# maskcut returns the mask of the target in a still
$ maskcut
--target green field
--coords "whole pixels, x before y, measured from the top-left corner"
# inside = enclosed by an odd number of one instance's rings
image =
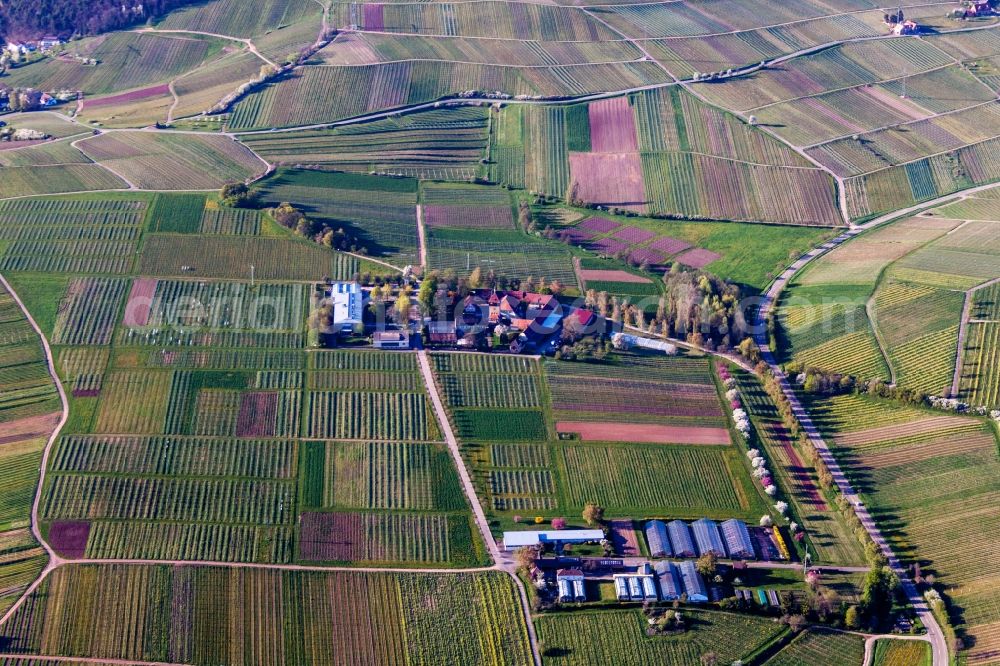
[[[540,640],[546,645],[543,664],[582,666],[604,662],[612,654],[619,664],[663,664],[673,666],[698,664],[703,654],[715,651],[721,664],[727,663],[749,655],[758,647],[774,639],[785,630],[779,625],[767,619],[735,614],[689,610],[682,611],[688,630],[677,636],[647,637],[645,633],[645,618],[637,611],[608,611],[543,615],[535,621]]]
[[[994,601],[999,580],[984,571],[984,565],[997,545],[992,535],[983,535],[973,544],[966,544],[961,532],[969,519],[989,523],[995,520],[993,507],[1000,491],[996,478],[1000,469],[995,428],[981,419],[946,415],[850,395],[831,399],[811,400],[806,404],[847,475],[865,499],[866,504],[898,556],[908,561],[920,561],[923,572],[933,572],[941,583],[950,586],[954,610],[953,619],[961,635],[968,635],[975,645],[969,651],[970,658],[989,650],[996,640],[995,626],[1000,619]]]
[[[203,664],[263,663],[276,660],[303,663],[328,663],[342,659],[379,664],[427,663],[441,659],[454,663],[508,664],[530,662],[525,623],[511,578],[499,572],[438,575],[397,573],[289,572],[208,567],[70,566],[55,571],[2,630],[7,645],[18,653]]]
[[[888,640],[883,639],[875,642],[874,666],[930,666],[932,659],[930,646],[926,642],[920,641]]]
[[[831,666],[853,666],[864,660],[864,636],[816,629],[803,632],[773,657],[766,662],[769,666],[795,666],[801,664],[827,664]]]

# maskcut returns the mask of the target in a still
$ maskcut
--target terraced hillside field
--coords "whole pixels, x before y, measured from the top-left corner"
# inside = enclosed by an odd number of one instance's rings
[[[779,315],[788,356],[812,366],[866,378],[892,378],[901,385],[937,395],[954,393],[971,397],[973,404],[990,406],[996,403],[991,390],[995,375],[988,361],[995,345],[991,343],[990,290],[977,288],[990,282],[1000,270],[997,260],[996,203],[985,191],[983,198],[972,197],[887,226],[852,240],[821,257],[796,278],[783,297]]]
[[[997,546],[990,534],[982,534],[974,541],[969,540],[964,526],[971,520],[990,525],[997,520],[993,510],[998,487],[996,474],[1000,466],[995,428],[981,419],[901,407],[894,404],[873,402],[855,395],[809,401],[808,408],[855,487],[859,489],[875,519],[889,539],[895,552],[906,561],[920,561],[923,572],[933,572],[948,591],[960,635],[969,636],[968,659],[988,661],[998,641],[997,627],[1000,622],[995,602],[998,580],[984,564]]]

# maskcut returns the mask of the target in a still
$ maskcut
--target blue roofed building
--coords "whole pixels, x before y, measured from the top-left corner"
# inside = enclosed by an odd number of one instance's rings
[[[673,520],[667,526],[667,528],[673,552],[676,557],[695,557],[697,553],[690,528],[686,522],[679,520]]]
[[[681,580],[688,602],[708,602],[707,589],[704,580],[701,575],[697,570],[694,562],[687,560],[679,563],[678,568]]]
[[[670,557],[674,554],[672,548],[669,538],[666,525],[663,521],[657,520],[651,520],[646,523],[645,531],[651,557],[655,558]]]
[[[705,518],[696,521],[691,524],[691,528],[698,548],[699,555],[704,555],[710,552],[714,553],[720,557],[726,557],[726,549],[717,524],[715,521]]]
[[[730,519],[721,523],[721,531],[730,557],[736,559],[755,559],[755,554],[753,544],[747,525],[743,521],[735,519]]]
[[[673,562],[665,561],[655,563],[654,568],[657,575],[660,591],[661,599],[665,601],[671,601],[679,599],[684,590],[680,578],[677,566]]]

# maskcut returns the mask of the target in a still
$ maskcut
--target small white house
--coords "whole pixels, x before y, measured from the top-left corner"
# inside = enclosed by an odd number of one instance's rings
[[[390,331],[378,331],[373,334],[373,346],[378,349],[387,349],[404,350],[409,349],[410,343],[408,332],[400,330],[394,330]]]

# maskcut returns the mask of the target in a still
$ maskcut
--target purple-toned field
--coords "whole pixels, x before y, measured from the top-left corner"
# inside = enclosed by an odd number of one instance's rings
[[[632,244],[640,244],[651,239],[656,237],[655,233],[636,227],[624,227],[615,231],[612,236]]]
[[[721,258],[720,254],[701,248],[695,248],[683,253],[676,258],[678,262],[687,266],[700,269]]]
[[[571,184],[570,186],[579,200],[589,203],[612,206],[644,213],[646,206],[646,193],[641,159],[638,153],[569,153]]]
[[[48,540],[54,550],[65,558],[78,559],[85,556],[87,543],[90,531],[90,522],[86,520],[64,520],[62,521],[54,521],[49,528]]]
[[[249,392],[242,395],[237,421],[236,432],[236,437],[272,437],[275,433],[278,398],[277,392]]]
[[[147,326],[158,281],[154,278],[138,278],[134,280],[127,302],[122,325],[132,327]]]
[[[83,110],[111,105],[131,103],[152,97],[170,95],[170,89],[168,84],[163,84],[101,98],[86,100],[83,103]]]
[[[622,225],[609,219],[598,217],[591,217],[578,222],[577,227],[598,233],[607,233],[613,231]]]
[[[375,3],[363,4],[363,25],[366,30],[373,31],[380,31],[384,30],[384,5]]]
[[[605,281],[631,283],[649,283],[652,281],[647,278],[622,270],[583,269],[579,271],[580,277],[587,281]]]
[[[666,258],[662,253],[646,248],[639,248],[632,250],[629,254],[630,261],[636,264],[641,264],[645,263],[649,265],[655,265],[662,264]]]
[[[587,248],[597,253],[610,256],[615,255],[628,249],[628,244],[618,240],[610,238],[603,238],[591,242],[587,244]]]
[[[691,244],[681,240],[668,237],[661,237],[649,244],[649,248],[660,251],[668,255],[676,254],[691,247]]]
[[[590,103],[588,110],[592,153],[621,153],[638,152],[639,148],[634,115],[627,96]]]

